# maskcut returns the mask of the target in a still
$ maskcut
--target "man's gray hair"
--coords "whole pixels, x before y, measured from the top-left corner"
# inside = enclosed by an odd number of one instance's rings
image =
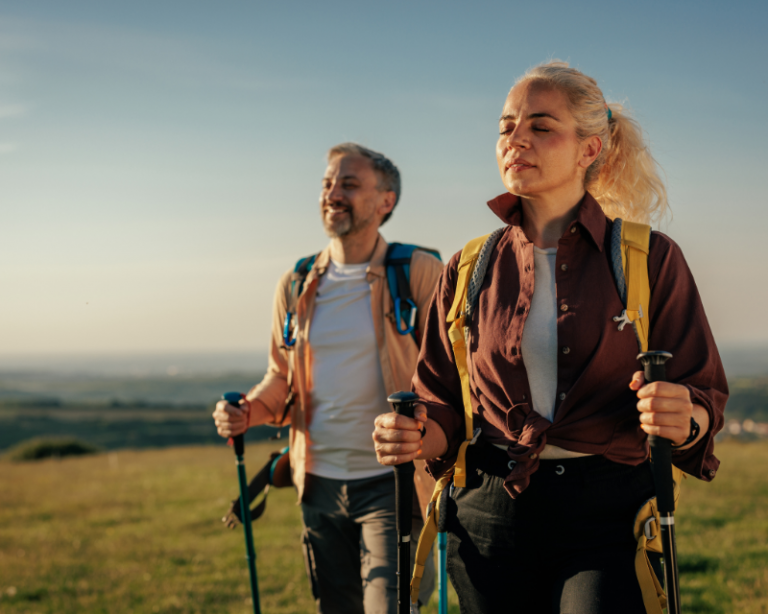
[[[396,165],[384,155],[353,142],[345,142],[337,145],[328,150],[327,157],[328,160],[338,155],[356,155],[364,157],[370,161],[373,169],[378,174],[378,189],[382,191],[392,191],[396,194],[395,206],[398,203],[401,191],[401,180],[400,173]],[[382,219],[382,225],[391,217],[391,211]]]

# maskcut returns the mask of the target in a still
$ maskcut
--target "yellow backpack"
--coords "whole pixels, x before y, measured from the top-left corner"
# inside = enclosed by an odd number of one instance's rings
[[[454,467],[437,481],[427,512],[427,520],[419,538],[411,587],[411,598],[414,604],[418,599],[419,589],[427,558],[437,534],[441,503],[445,499],[440,495],[451,482],[457,487],[466,487],[466,450],[479,436],[479,429],[474,430],[467,363],[466,325],[471,317],[479,290],[485,275],[489,256],[505,228],[501,228],[493,233],[473,239],[465,245],[460,257],[455,297],[446,319],[450,327],[448,332],[461,382],[465,429],[465,441],[461,444]],[[628,322],[634,327],[641,353],[648,350],[650,289],[647,263],[651,229],[648,225],[624,221],[617,218],[614,222],[611,243],[611,255],[614,275],[625,309],[621,315],[614,318],[621,331]],[[652,498],[643,505],[636,515],[634,530],[637,543],[635,566],[647,614],[661,614],[666,605],[666,595],[648,557],[649,552],[662,553],[660,539],[656,539],[660,532],[656,499]],[[676,504],[679,496],[679,486],[683,473],[673,465]]]

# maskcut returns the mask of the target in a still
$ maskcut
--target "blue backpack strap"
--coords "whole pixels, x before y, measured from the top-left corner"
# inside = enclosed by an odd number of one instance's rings
[[[410,244],[390,243],[388,247],[385,259],[385,263],[388,285],[394,304],[395,327],[400,335],[411,335],[416,343],[419,343],[419,332],[417,328],[417,307],[413,299],[410,286],[410,264],[414,250],[421,250],[431,254],[440,259],[439,251]]]
[[[305,281],[315,262],[317,254],[298,260],[294,268],[291,284],[291,292],[287,311],[283,329],[283,341],[286,348],[292,348],[296,341],[291,325],[296,313],[297,304],[300,296],[303,291]]]

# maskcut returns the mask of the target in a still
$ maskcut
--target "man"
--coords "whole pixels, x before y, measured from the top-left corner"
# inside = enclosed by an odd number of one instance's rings
[[[305,556],[318,612],[352,614],[397,613],[396,581],[395,492],[393,470],[378,464],[371,435],[375,416],[391,411],[385,398],[395,391],[409,389],[419,350],[413,336],[399,333],[386,277],[385,258],[388,245],[377,229],[390,218],[400,196],[400,176],[397,167],[383,155],[351,142],[331,148],[320,194],[320,213],[331,244],[319,254],[307,276],[288,329],[288,344],[284,338],[284,325],[291,300],[293,270],[282,276],[275,295],[269,365],[265,379],[248,393],[240,408],[219,401],[213,416],[221,437],[242,433],[250,426],[265,424],[280,426],[287,399],[296,398],[290,408],[290,457],[293,479],[302,508]],[[426,320],[427,308],[442,267],[438,259],[422,250],[414,251],[410,266],[410,285],[420,330]],[[433,588],[427,585],[425,600]]]

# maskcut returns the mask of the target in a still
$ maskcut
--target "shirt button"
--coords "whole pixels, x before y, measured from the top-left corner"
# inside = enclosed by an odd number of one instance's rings
[[[570,230],[570,231],[572,234],[576,232],[576,226],[572,226]]]
[[[563,354],[569,354],[571,350],[570,349],[568,346],[564,346],[561,351],[562,351]]]
[[[532,453],[529,458],[532,460],[536,460],[538,457],[537,453]]]
[[[561,267],[560,267],[562,271],[567,271],[568,269],[568,265],[566,264],[561,264]]]
[[[527,400],[527,395],[525,394],[522,395],[522,399],[523,401]]]
[[[565,400],[566,396],[567,396],[566,393],[563,392],[558,395],[560,400],[562,401]]]
[[[710,478],[714,478],[716,474],[716,471],[714,470],[710,470],[708,473],[708,474]]]
[[[568,311],[569,308],[567,304],[563,304],[560,306],[560,310],[564,312]]]

